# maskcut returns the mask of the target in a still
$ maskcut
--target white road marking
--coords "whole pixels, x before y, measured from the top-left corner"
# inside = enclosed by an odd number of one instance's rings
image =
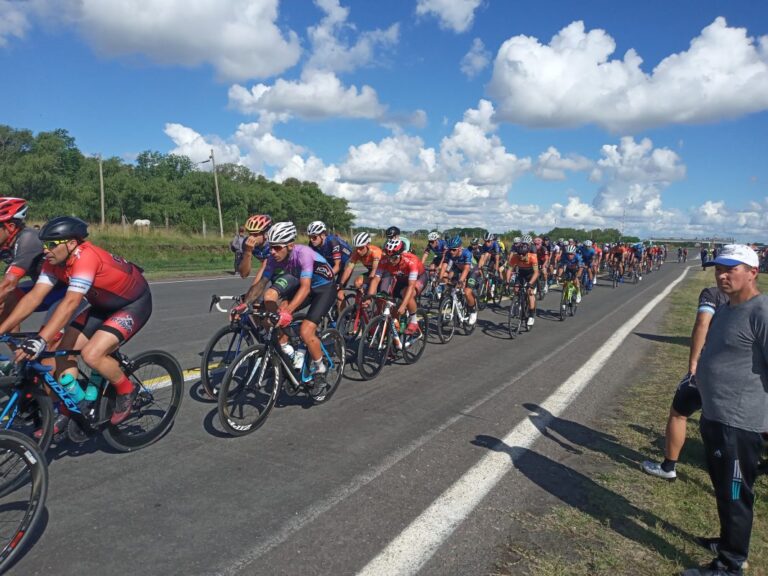
[[[232,276],[226,276],[224,277],[218,277],[196,278],[185,279],[175,280],[157,281],[153,281],[147,282],[151,285],[171,284],[180,283],[205,282],[209,281],[233,279],[244,280],[238,277]]]
[[[404,575],[416,574],[444,542],[514,465],[508,451],[491,451],[441,495],[383,550],[359,572],[357,576]],[[543,421],[544,425],[565,410],[587,386],[595,375],[599,372],[626,338],[635,328],[683,279],[687,272],[687,268],[680,276],[618,329],[608,341],[596,351],[588,361],[542,403],[541,407],[552,415]],[[539,429],[527,418],[516,426],[502,441],[510,448],[528,448],[540,435]]]

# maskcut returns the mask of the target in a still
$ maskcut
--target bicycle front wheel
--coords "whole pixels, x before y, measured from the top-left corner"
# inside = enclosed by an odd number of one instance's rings
[[[130,452],[147,446],[159,440],[171,427],[178,413],[183,398],[184,382],[183,371],[175,358],[167,352],[156,350],[141,353],[132,360],[126,375],[138,390],[130,415],[118,425],[108,425],[103,431],[104,440],[114,449],[123,452]],[[110,385],[102,396],[99,411],[101,420],[111,414],[114,403],[115,389]]]
[[[221,328],[212,336],[202,354],[201,363],[201,385],[208,396],[212,399],[216,399],[220,383],[229,366],[242,350],[254,344],[254,340],[250,333],[244,330],[238,325],[234,326],[230,324]]]
[[[515,338],[520,331],[521,326],[520,311],[520,297],[513,294],[508,312],[508,330],[511,338]]]
[[[389,317],[382,315],[377,315],[365,327],[358,347],[357,368],[365,380],[373,379],[380,373],[386,363],[392,347],[393,335],[388,325]]]
[[[0,434],[0,485],[7,486],[20,485],[16,490],[4,489],[0,496],[0,573],[9,568],[17,559],[29,542],[43,514],[48,486],[48,476],[47,465],[44,455],[33,441],[24,435],[15,431],[3,430]]]
[[[1,429],[16,431],[32,439],[44,454],[50,446],[53,437],[54,415],[52,400],[39,385],[25,384],[18,388],[0,388],[0,411],[8,409],[8,413],[2,423]],[[40,434],[39,438],[35,438],[34,433],[39,430]]]
[[[417,309],[416,315],[417,317],[417,333],[413,335],[405,335],[404,342],[403,356],[407,364],[412,364],[419,360],[423,354],[427,343],[429,332],[429,318],[425,309]]]
[[[275,403],[280,391],[281,369],[278,361],[272,354],[267,355],[264,345],[257,344],[243,351],[230,366],[221,383],[218,401],[218,413],[220,422],[225,431],[234,436],[243,436],[256,430],[264,423]]]
[[[337,389],[342,378],[346,359],[345,341],[336,329],[327,329],[319,335],[324,362],[327,368],[326,374],[322,375],[323,385],[318,387],[310,393],[315,404],[323,403],[330,399]]]
[[[441,299],[438,307],[437,328],[438,335],[442,343],[448,343],[452,338],[456,329],[456,318],[453,309],[453,303],[451,297],[445,297]]]

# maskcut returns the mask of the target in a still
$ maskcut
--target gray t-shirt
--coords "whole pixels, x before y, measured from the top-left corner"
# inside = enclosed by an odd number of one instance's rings
[[[759,295],[740,305],[723,305],[718,308],[712,319],[698,365],[696,376],[702,399],[702,413],[708,419],[741,429],[757,432],[768,431],[768,295]]]

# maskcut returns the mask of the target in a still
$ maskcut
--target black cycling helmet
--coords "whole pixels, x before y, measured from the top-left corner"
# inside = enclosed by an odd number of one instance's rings
[[[40,230],[38,235],[41,241],[58,240],[66,240],[73,239],[81,241],[88,236],[88,227],[87,223],[75,217],[67,216],[61,216],[48,221]]]
[[[392,238],[396,236],[399,236],[401,232],[399,228],[395,226],[390,226],[392,227],[387,228],[385,233],[386,237],[391,239]]]

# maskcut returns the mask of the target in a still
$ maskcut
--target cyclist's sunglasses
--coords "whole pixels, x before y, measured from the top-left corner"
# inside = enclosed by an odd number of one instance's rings
[[[309,239],[311,240],[315,240],[321,237],[319,236],[321,235],[309,235]]]
[[[44,248],[50,251],[56,248],[58,245],[63,244],[69,241],[68,239],[60,239],[58,240],[53,240],[45,241],[42,243]]]
[[[286,249],[287,245],[275,245],[273,244],[269,246],[269,250],[272,252],[280,252]]]

